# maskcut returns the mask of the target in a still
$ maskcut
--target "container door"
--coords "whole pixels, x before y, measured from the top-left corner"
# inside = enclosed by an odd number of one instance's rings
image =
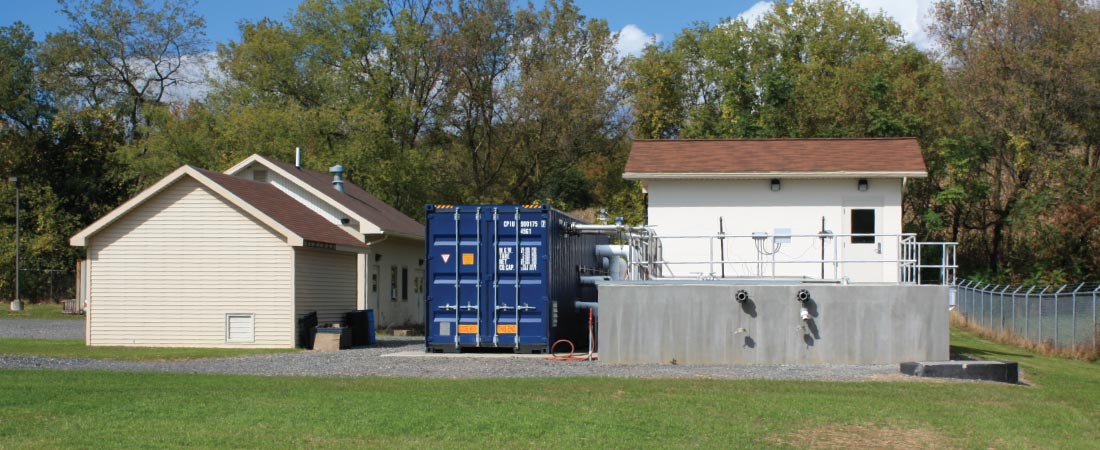
[[[491,269],[493,273],[489,295],[492,299],[491,308],[487,315],[493,326],[487,330],[486,339],[501,347],[511,347],[518,351],[545,351],[548,344],[548,320],[551,303],[547,295],[547,280],[548,268],[545,241],[547,234],[547,215],[541,210],[523,211],[517,208],[500,208],[493,211],[493,217],[490,225],[493,237],[489,248],[495,256]]]
[[[484,236],[480,208],[456,208],[452,210],[435,211],[428,214],[427,283],[427,343],[430,348],[441,348],[445,345],[453,345],[455,350],[463,346],[480,346],[484,326],[481,313],[483,298],[480,280],[483,274],[483,267],[480,242]]]

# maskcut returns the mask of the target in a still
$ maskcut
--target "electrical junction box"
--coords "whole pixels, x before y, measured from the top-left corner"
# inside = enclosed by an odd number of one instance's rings
[[[791,244],[791,229],[787,228],[774,228],[773,242],[779,244]]]
[[[755,240],[763,240],[767,238],[768,234],[765,232],[759,231],[757,231],[752,233],[752,238]]]

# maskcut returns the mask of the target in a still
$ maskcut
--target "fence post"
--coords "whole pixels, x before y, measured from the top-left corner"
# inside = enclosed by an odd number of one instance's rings
[[[1059,305],[1059,294],[1069,285],[1064,285],[1054,294],[1054,335],[1053,340],[1055,349],[1059,347],[1058,343],[1059,339],[1059,322],[1060,320],[1058,303]]]
[[[1030,339],[1029,332],[1029,315],[1030,299],[1030,295],[1036,286],[1031,286],[1025,295],[1025,309],[1024,313],[1025,323],[1024,331],[1023,335],[1025,339]]]
[[[1092,337],[1092,350],[1095,352],[1097,349],[1097,335],[1100,334],[1100,330],[1097,329],[1097,291],[1100,291],[1100,284],[1092,292]]]
[[[1012,286],[1007,284],[1000,294],[1000,330],[1004,333],[1005,316],[1004,309],[1005,292]]]
[[[1017,335],[1016,322],[1015,323],[1016,317],[1016,308],[1015,303],[1017,294],[1023,287],[1023,285],[1019,285],[1017,289],[1013,291],[1011,304],[1013,309],[1011,319],[1011,335]]]
[[[995,330],[994,303],[994,295],[1001,295],[995,291],[992,291],[990,299],[990,315],[989,313],[990,319],[989,318],[990,325],[990,330]],[[997,285],[998,289],[1001,285]]]
[[[1075,289],[1072,294],[1072,305],[1071,320],[1071,352],[1076,350],[1076,296],[1079,290],[1083,287],[1085,283],[1081,282]]]
[[[1038,337],[1036,341],[1037,344],[1042,345],[1043,329],[1042,315],[1043,307],[1043,295],[1048,289],[1049,291],[1050,286],[1045,286],[1043,290],[1039,293],[1038,302],[1037,316],[1038,326]]]

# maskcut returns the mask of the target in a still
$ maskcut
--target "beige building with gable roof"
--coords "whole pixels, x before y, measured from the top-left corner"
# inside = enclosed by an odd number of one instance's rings
[[[297,320],[310,312],[316,312],[320,323],[343,321],[344,313],[358,309],[374,308],[378,327],[422,324],[423,303],[417,270],[422,269],[423,232],[419,224],[349,182],[336,189],[329,175],[254,155],[224,174],[183,166],[71,238],[71,245],[88,248],[82,282],[87,306],[86,341],[88,345],[211,347],[294,347],[301,331]]]

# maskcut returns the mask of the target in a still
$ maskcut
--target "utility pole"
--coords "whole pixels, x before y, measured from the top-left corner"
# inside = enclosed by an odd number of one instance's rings
[[[20,294],[20,206],[19,183],[18,177],[12,176],[8,180],[15,185],[16,201],[15,200],[16,213],[16,222],[15,226],[16,232],[16,251],[15,274],[15,297],[10,306],[11,311],[19,311],[23,310],[23,305]]]

